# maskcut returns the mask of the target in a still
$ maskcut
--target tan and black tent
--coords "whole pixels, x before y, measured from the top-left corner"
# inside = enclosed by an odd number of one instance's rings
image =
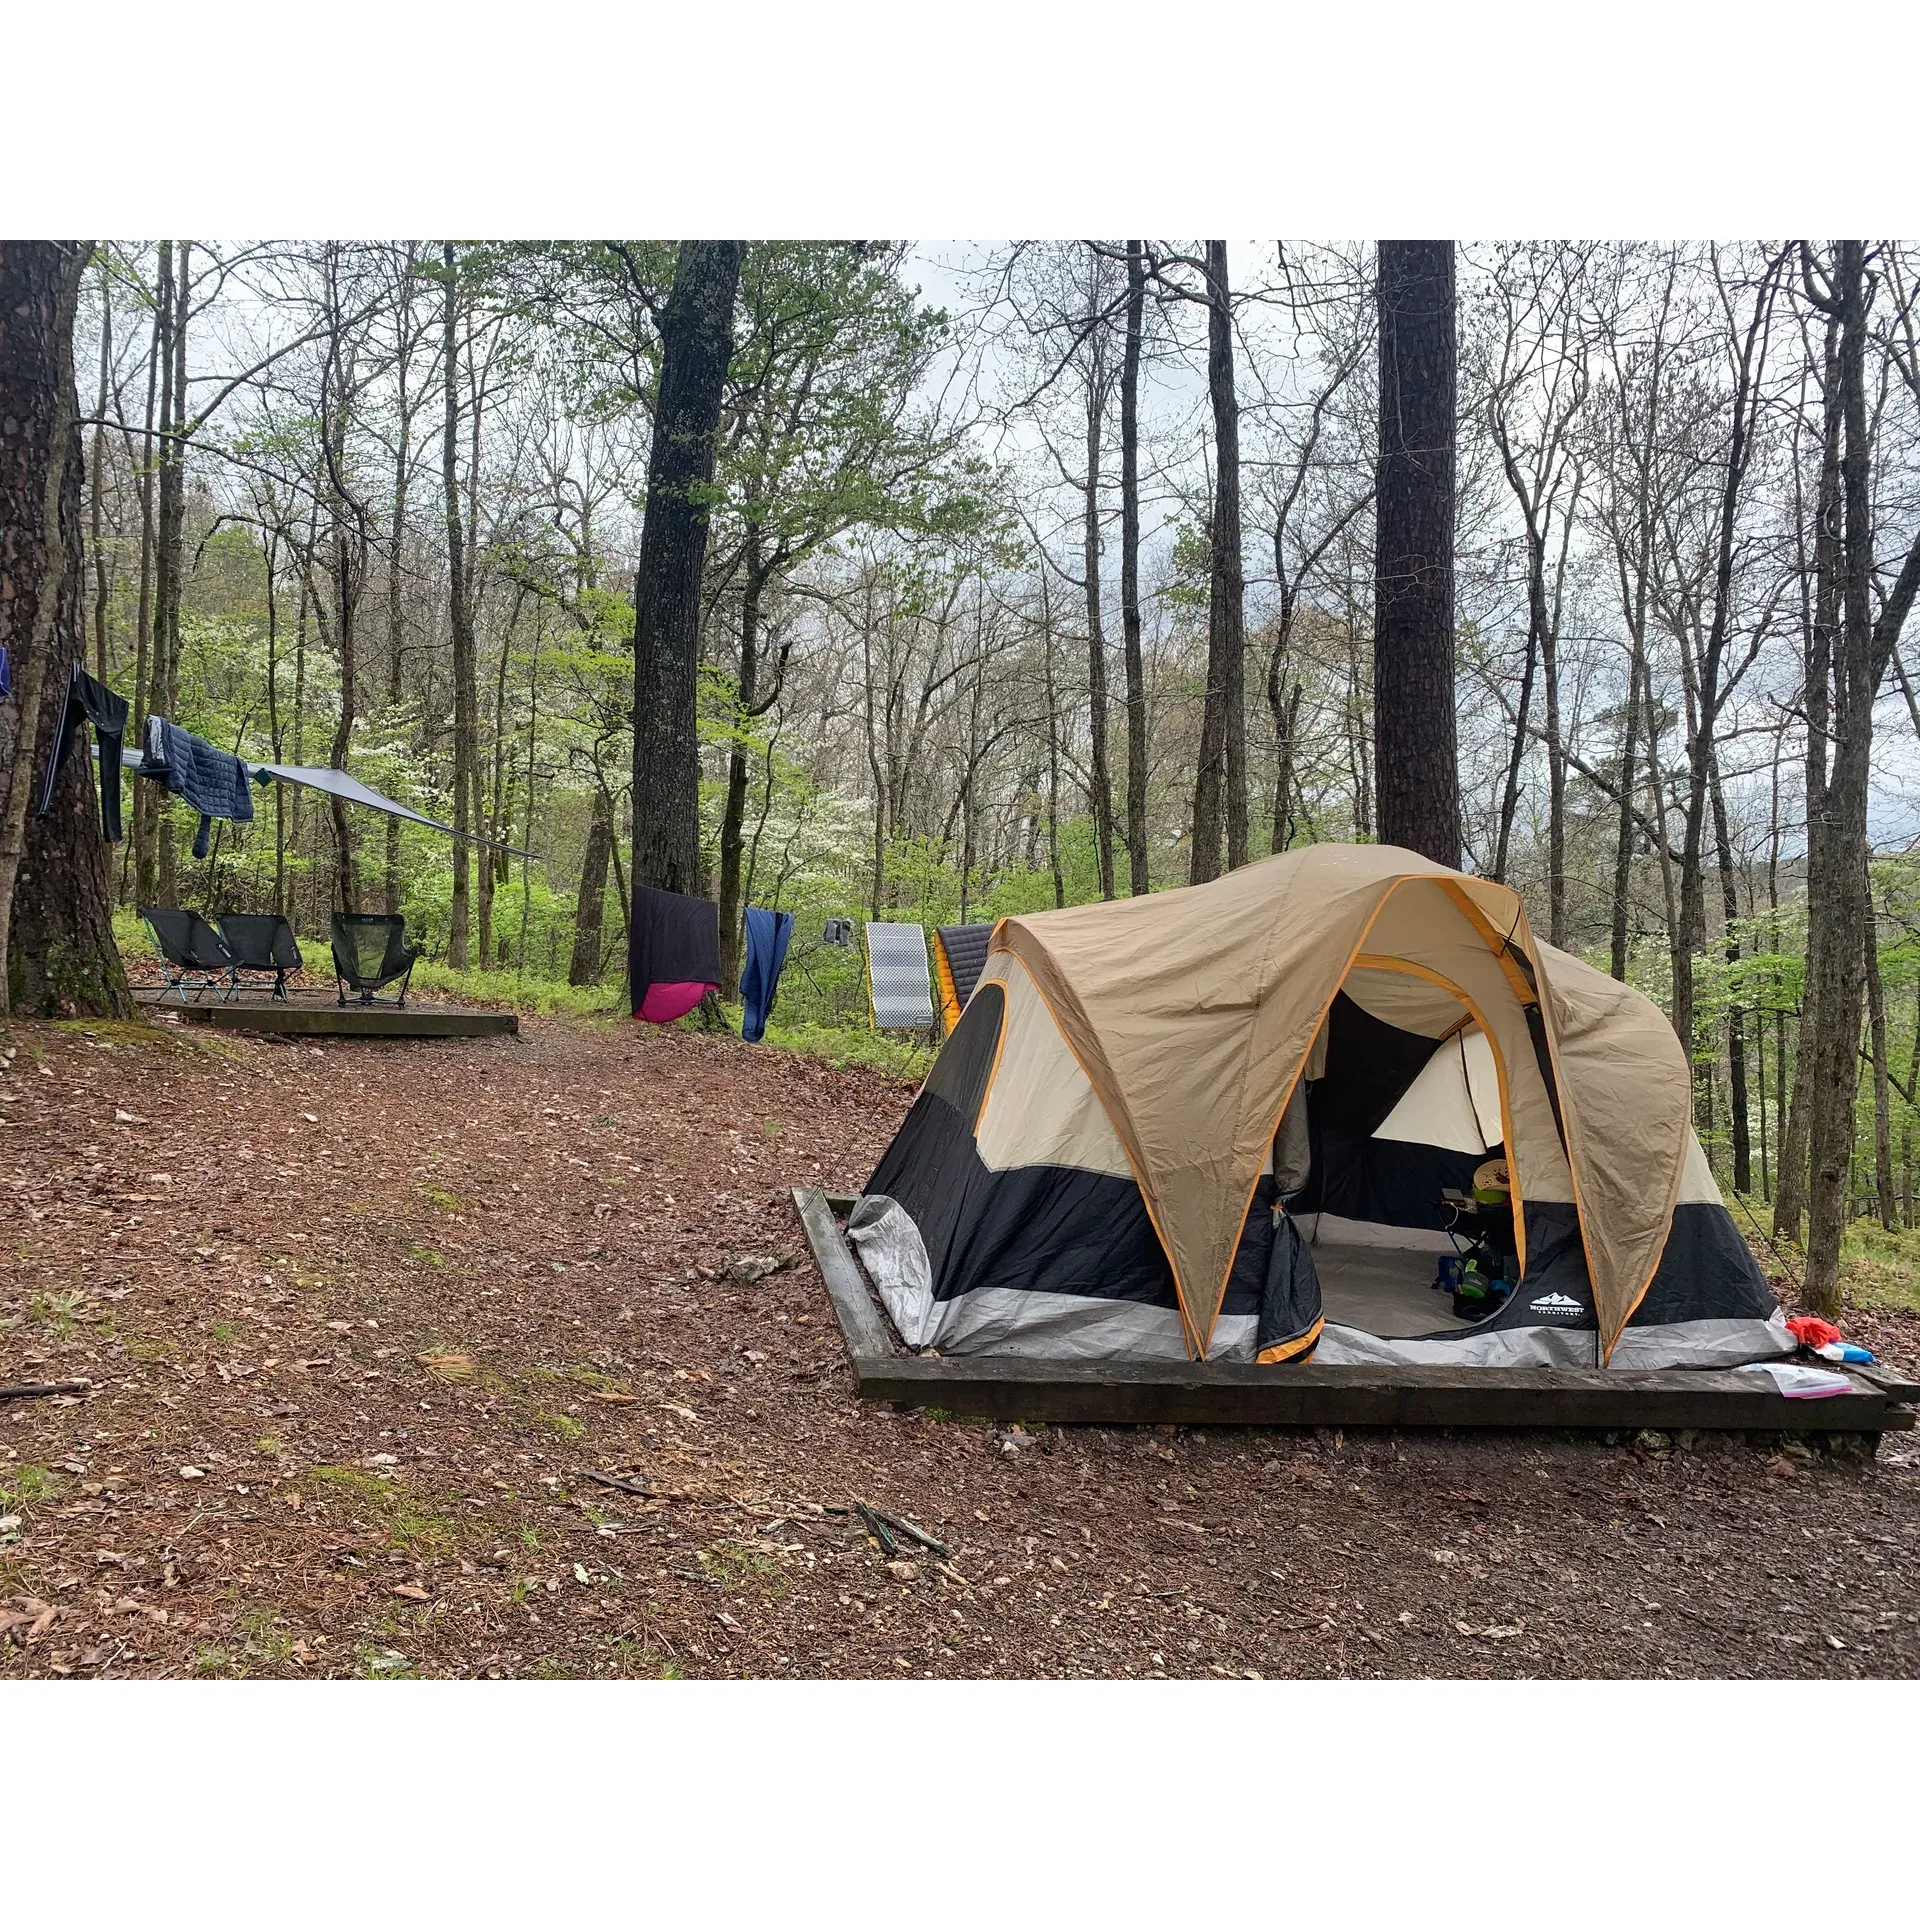
[[[1390,847],[1326,845],[1258,862],[1207,885],[1000,922],[974,994],[851,1220],[850,1235],[907,1343],[954,1353],[1626,1366],[1729,1365],[1791,1350],[1776,1304],[1722,1202],[1692,1128],[1687,1067],[1668,1022],[1646,998],[1533,937],[1518,894]],[[1505,1157],[1511,1186],[1511,1295],[1482,1319],[1462,1322],[1432,1284],[1449,1240],[1447,1202],[1489,1157]]]

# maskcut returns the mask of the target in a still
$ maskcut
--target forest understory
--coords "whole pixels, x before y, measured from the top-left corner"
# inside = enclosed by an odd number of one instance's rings
[[[901,1080],[712,1035],[561,1015],[523,1017],[521,1037],[441,1044],[196,1035],[169,1023],[17,1022],[1,1038],[0,1383],[85,1378],[84,1392],[0,1408],[0,1675],[21,1676],[722,1677],[1913,1676],[1920,1673],[1920,1445],[1895,1433],[1873,1454],[1709,1437],[1010,1428],[863,1406],[786,1194],[794,1184],[859,1185],[911,1098]],[[886,1562],[849,1509],[861,1500],[906,1518],[950,1549]],[[1884,1301],[1847,1319],[1896,1365],[1920,1360],[1920,1315]]]

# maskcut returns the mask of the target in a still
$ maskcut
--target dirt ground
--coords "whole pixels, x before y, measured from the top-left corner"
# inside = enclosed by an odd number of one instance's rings
[[[1875,1457],[1719,1441],[1056,1428],[1033,1432],[863,1407],[786,1195],[791,1185],[857,1186],[907,1105],[907,1090],[876,1075],[692,1033],[528,1017],[519,1040],[288,1043],[139,1027],[14,1025],[0,1049],[0,1382],[88,1379],[83,1393],[0,1404],[0,1672],[13,1676],[1910,1676],[1920,1672],[1920,1444],[1892,1434]],[[914,1545],[889,1565],[847,1509],[860,1499],[907,1518],[951,1549],[945,1563]],[[1875,1335],[1913,1353],[1913,1324],[1881,1317]]]

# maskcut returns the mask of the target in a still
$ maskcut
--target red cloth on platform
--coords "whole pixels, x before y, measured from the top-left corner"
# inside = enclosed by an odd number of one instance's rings
[[[1787,1331],[1807,1347],[1814,1349],[1842,1339],[1841,1331],[1831,1323],[1812,1315],[1799,1315],[1788,1318],[1785,1323]]]

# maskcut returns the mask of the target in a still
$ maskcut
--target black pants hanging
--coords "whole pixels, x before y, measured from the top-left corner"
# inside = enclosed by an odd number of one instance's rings
[[[58,722],[38,809],[39,816],[51,810],[55,785],[78,730],[90,721],[98,741],[102,824],[105,839],[111,844],[122,839],[121,761],[129,703],[75,664],[72,668],[65,703]]]

